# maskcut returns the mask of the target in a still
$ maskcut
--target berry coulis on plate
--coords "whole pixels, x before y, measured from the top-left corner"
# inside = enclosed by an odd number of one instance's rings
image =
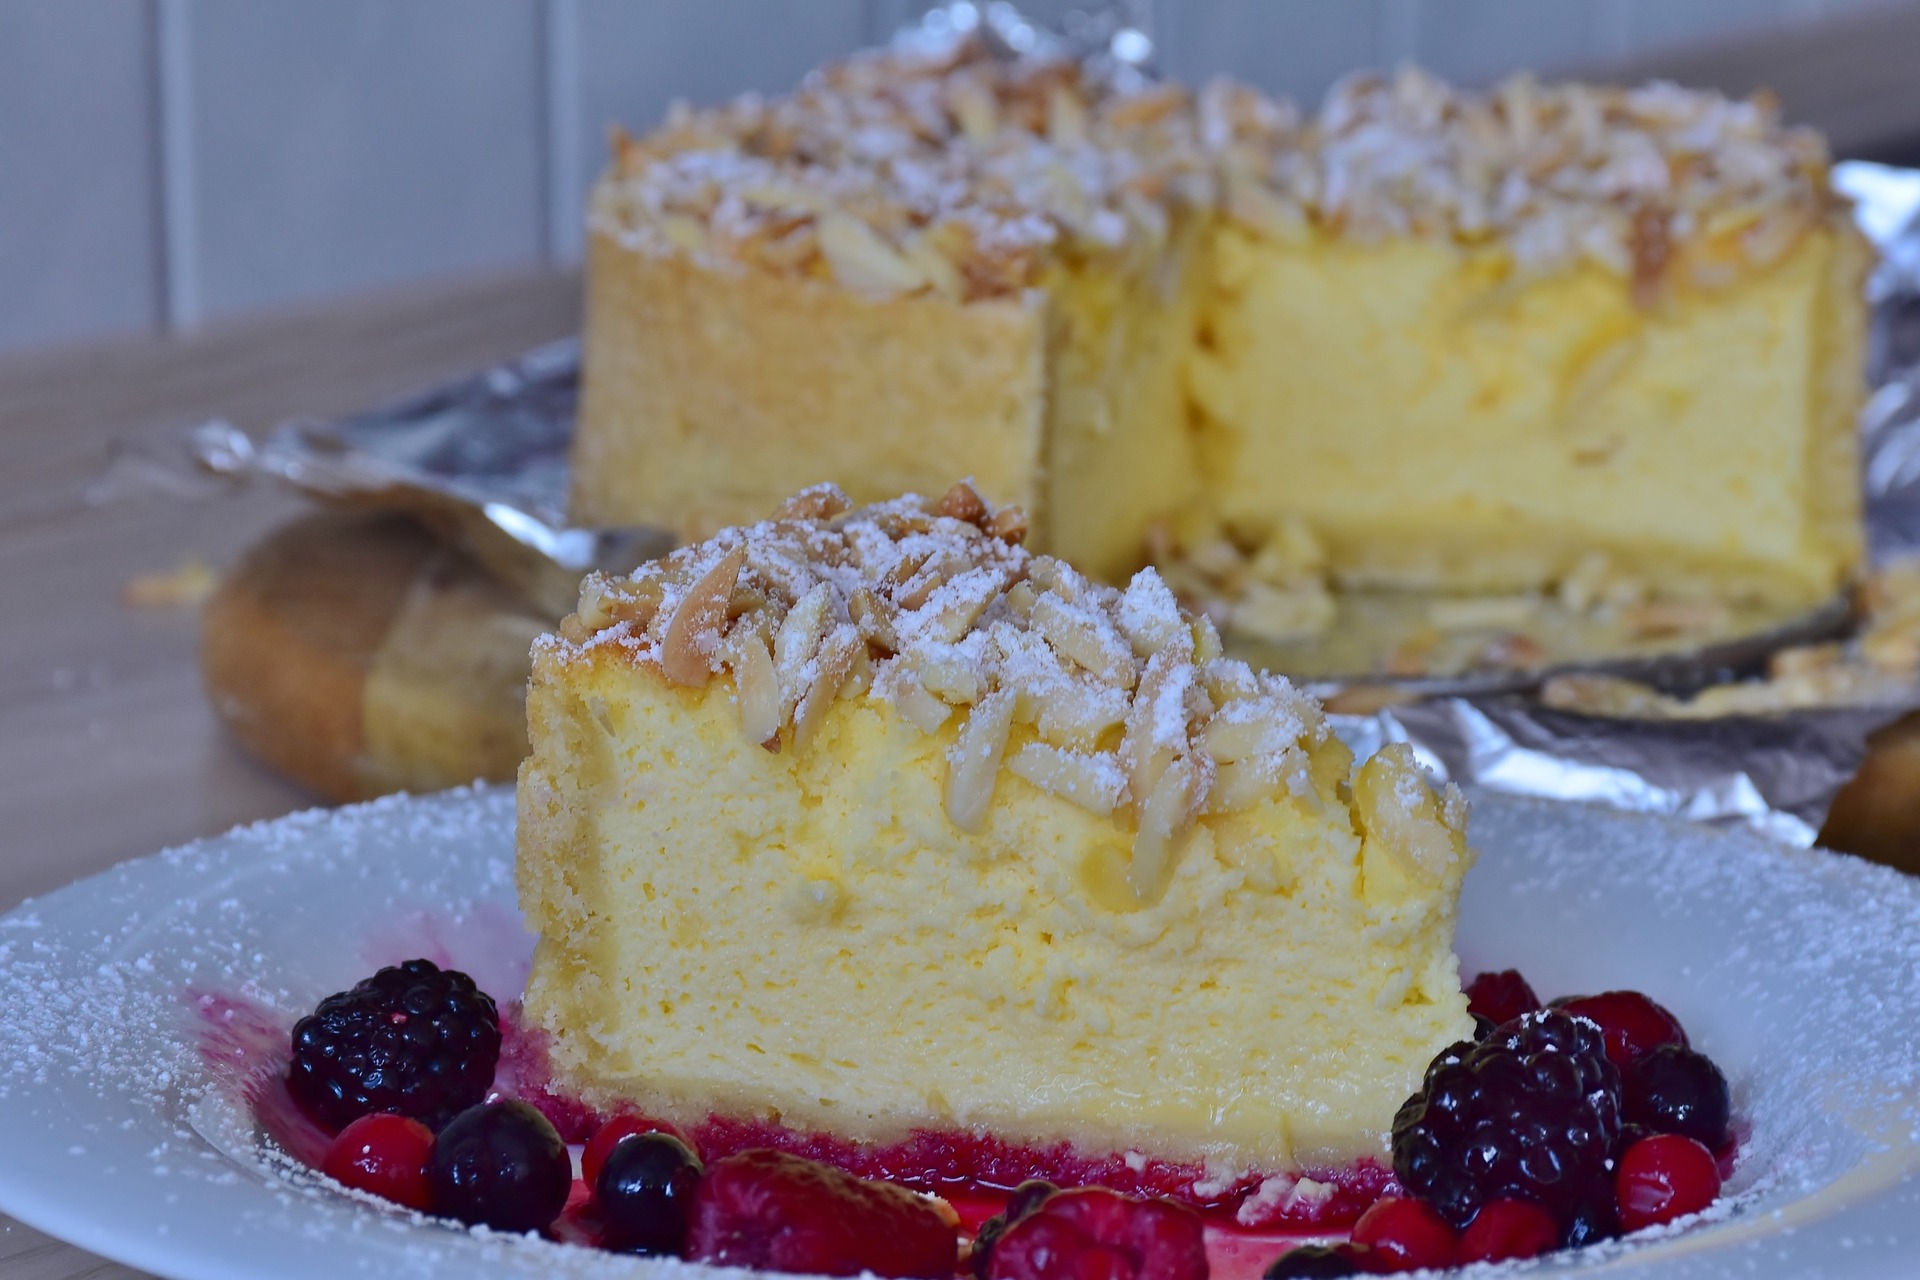
[[[1642,993],[1619,991],[1542,1003],[1518,972],[1480,974],[1467,988],[1477,1036],[1440,1052],[1392,1123],[1392,1169],[1374,1165],[1276,1182],[1254,1175],[1223,1186],[1178,1163],[1021,1147],[966,1133],[922,1133],[883,1149],[753,1121],[714,1117],[689,1132],[632,1113],[603,1117],[551,1089],[541,1037],[516,1026],[465,973],[416,958],[328,997],[290,1031],[273,1015],[243,1000],[199,994],[203,1059],[249,1106],[261,1131],[285,1154],[348,1187],[427,1214],[582,1246],[792,1272],[1012,1280],[1084,1277],[1244,1280],[1376,1274],[1522,1258],[1599,1242],[1698,1213],[1718,1199],[1734,1150],[1727,1081],[1668,1011]],[[578,1178],[568,1144],[584,1144]]]

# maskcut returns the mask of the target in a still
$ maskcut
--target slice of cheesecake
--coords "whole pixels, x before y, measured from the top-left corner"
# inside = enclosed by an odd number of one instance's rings
[[[532,752],[519,777],[519,888],[538,943],[524,1011],[547,1036],[559,1085],[602,1107],[626,1104],[692,1129],[717,1118],[880,1146],[931,1133],[989,1139],[1007,1149],[1186,1164],[1216,1189],[1384,1158],[1390,1121],[1437,1050],[1471,1033],[1451,946],[1460,881],[1470,863],[1460,795],[1432,788],[1407,752],[1390,748],[1358,767],[1312,698],[1221,654],[1210,623],[1181,611],[1151,569],[1116,590],[1022,547],[1024,517],[958,485],[937,503],[910,497],[858,510],[831,487],[801,492],[771,522],[728,530],[621,579],[588,579],[578,611],[536,649],[529,703]]]
[[[1311,544],[1317,576],[1351,586],[1510,594],[1615,583],[1617,594],[1810,606],[1840,592],[1863,559],[1855,419],[1864,395],[1866,245],[1829,187],[1825,143],[1780,121],[1776,106],[1658,84],[1628,89],[1514,79],[1490,92],[1459,91],[1417,71],[1350,77],[1311,115],[1240,85],[1118,87],[1046,57],[1002,59],[965,44],[937,58],[914,50],[864,55],[822,70],[792,95],[682,113],[652,135],[623,141],[593,200],[574,516],[585,523],[657,523],[694,538],[757,516],[798,485],[844,477],[859,502],[968,475],[1033,515],[1032,544],[1106,581],[1123,582],[1170,529],[1220,528],[1181,568],[1210,574],[1209,557],[1290,565],[1289,544]],[[1231,572],[1233,597],[1301,585],[1282,572]]]

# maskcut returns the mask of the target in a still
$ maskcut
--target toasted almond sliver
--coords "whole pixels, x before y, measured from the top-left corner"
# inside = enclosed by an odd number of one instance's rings
[[[744,543],[733,548],[686,591],[668,624],[661,645],[661,666],[669,680],[688,687],[703,687],[712,676],[712,660],[731,597],[747,555]]]
[[[1037,787],[1099,815],[1111,814],[1120,802],[1125,791],[1125,777],[1111,753],[1089,754],[1067,750],[1031,741],[1009,758],[1009,770]]]
[[[908,673],[903,672],[896,676],[893,688],[893,699],[900,713],[924,733],[931,734],[938,731],[952,714],[952,707],[927,691],[918,678]]]
[[[813,657],[831,622],[832,589],[824,582],[818,583],[797,602],[782,621],[775,638],[773,660],[781,683],[784,706],[792,707],[804,692],[799,682],[802,667]]]
[[[1142,903],[1156,902],[1164,891],[1178,843],[1190,827],[1195,812],[1204,799],[1204,781],[1194,760],[1185,758],[1171,762],[1163,771],[1139,807],[1139,820],[1127,880]]]
[[[970,704],[981,700],[981,675],[972,663],[958,653],[940,655],[928,653],[920,656],[916,664],[916,670],[921,682],[931,694],[950,704]]]
[[[950,820],[963,831],[979,831],[985,821],[1012,725],[1015,697],[1003,690],[986,696],[971,712],[950,752],[946,808]]]
[[[1107,684],[1122,688],[1132,688],[1139,675],[1130,648],[1099,612],[1069,607],[1053,592],[1038,596],[1033,606],[1031,623],[1057,650]]]
[[[855,628],[849,624],[840,624],[823,640],[814,663],[816,676],[801,698],[795,712],[793,739],[796,750],[804,749],[811,741],[846,681],[864,644]]]
[[[776,739],[781,725],[782,711],[778,677],[765,638],[756,627],[741,624],[728,638],[743,733],[750,742],[763,744]]]
[[[818,237],[821,250],[841,282],[857,289],[888,295],[911,292],[931,283],[919,268],[866,224],[844,213],[828,212],[818,221]]]
[[[941,498],[937,510],[940,515],[978,525],[990,513],[986,503],[968,482],[962,481],[953,485]]]

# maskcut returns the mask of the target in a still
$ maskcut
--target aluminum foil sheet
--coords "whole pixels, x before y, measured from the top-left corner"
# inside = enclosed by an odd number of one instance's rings
[[[192,445],[200,465],[228,477],[271,476],[327,501],[399,506],[413,511],[558,617],[571,608],[580,574],[590,568],[623,571],[669,548],[672,536],[659,529],[580,529],[566,522],[567,454],[577,396],[578,346],[569,340],[373,413],[337,422],[289,422],[258,447],[223,422],[201,427]],[[1363,755],[1388,742],[1409,742],[1432,771],[1451,780],[1513,794],[1590,802],[1714,823],[1744,825],[1796,846],[1812,845],[1835,795],[1863,761],[1867,733],[1920,703],[1919,691],[1881,706],[1683,721],[1642,721],[1582,715],[1545,707],[1521,694],[1429,697],[1366,715],[1335,716],[1339,733]],[[1853,163],[1837,166],[1835,185],[1857,202],[1860,224],[1880,248],[1883,263],[1873,281],[1872,400],[1862,422],[1867,504],[1874,555],[1883,558],[1920,550],[1920,172]],[[1071,50],[1101,73],[1119,78],[1152,75],[1153,44],[1144,4],[1109,6],[1065,33],[1041,29],[1008,4],[960,2],[938,5],[903,39],[934,41],[980,32],[1011,55],[1046,46]],[[1676,685],[1750,673],[1702,660],[1668,673]]]

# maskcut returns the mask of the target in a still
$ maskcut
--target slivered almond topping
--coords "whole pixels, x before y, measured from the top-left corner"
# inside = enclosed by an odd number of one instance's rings
[[[1109,621],[1097,612],[1070,607],[1052,592],[1037,597],[1032,609],[1031,623],[1054,647],[1104,682],[1122,688],[1131,688],[1137,679],[1137,669],[1130,650]]]
[[[817,225],[818,245],[840,281],[856,289],[881,294],[909,293],[926,286],[931,282],[908,258],[863,222],[836,211],[823,215]]]
[[[984,825],[1012,724],[1015,699],[1011,693],[999,692],[988,696],[971,710],[950,752],[946,807],[949,818],[962,830],[977,831]]]
[[[588,578],[580,607],[560,628],[567,645],[604,651],[682,685],[704,685],[720,666],[730,671],[743,736],[770,749],[812,750],[841,701],[875,698],[926,735],[948,735],[947,811],[969,831],[985,823],[1001,768],[1136,833],[1132,879],[1144,902],[1159,893],[1185,836],[1199,819],[1310,789],[1306,753],[1328,733],[1320,709],[1284,681],[1218,656],[1218,636],[1204,619],[1183,615],[1152,570],[1119,591],[993,535],[1002,514],[970,487],[955,487],[936,502],[910,497],[856,511],[835,489],[812,490],[789,501],[776,519],[674,552],[622,579]]]
[[[987,505],[970,483],[963,481],[951,487],[941,499],[937,507],[938,514],[979,526],[990,513]]]
[[[1010,771],[1043,790],[1066,799],[1095,814],[1108,815],[1120,804],[1125,792],[1125,773],[1112,753],[1084,753],[1030,741],[1007,760]]]
[[[993,536],[1010,545],[1018,545],[1025,541],[1028,531],[1028,519],[1024,509],[1017,507],[1005,507],[995,514],[987,528]]]
[[[660,659],[662,670],[671,681],[689,687],[703,687],[712,676],[714,657],[730,601],[747,553],[744,543],[727,552],[706,574],[692,585],[678,603],[662,639]]]
[[[729,638],[729,657],[735,681],[743,734],[750,742],[777,744],[783,713],[778,676],[764,636],[758,626],[747,624],[735,627]]]
[[[840,624],[824,639],[812,664],[813,678],[800,698],[794,714],[793,741],[796,750],[805,750],[854,668],[856,658],[864,653],[864,643],[856,629],[849,624]]]

